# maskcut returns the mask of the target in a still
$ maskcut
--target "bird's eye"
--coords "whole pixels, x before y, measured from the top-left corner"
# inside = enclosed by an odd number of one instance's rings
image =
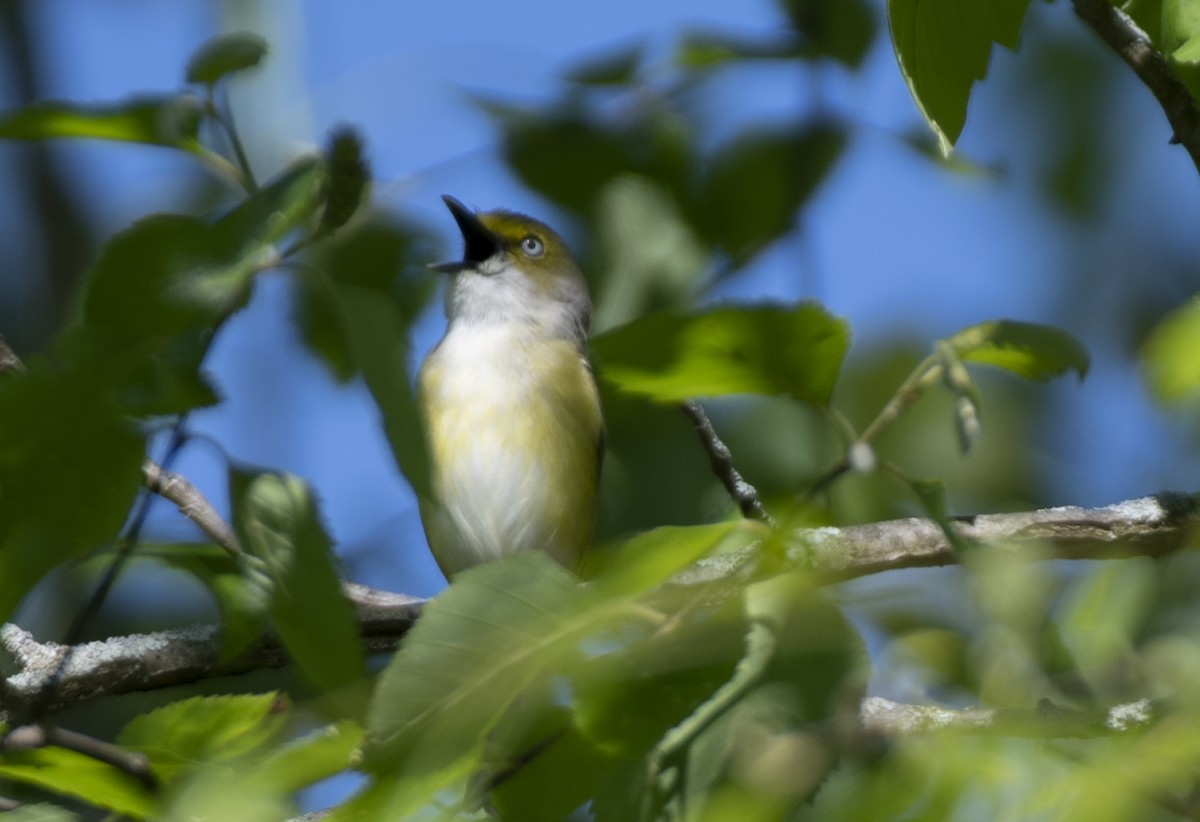
[[[544,250],[543,242],[537,237],[533,235],[528,235],[522,239],[520,244],[521,248],[528,256],[535,257],[540,256]]]

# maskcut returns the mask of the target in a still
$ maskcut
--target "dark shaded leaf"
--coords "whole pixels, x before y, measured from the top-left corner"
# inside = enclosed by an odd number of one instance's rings
[[[620,48],[596,58],[591,59],[566,72],[565,79],[570,82],[582,85],[598,86],[615,85],[627,85],[634,79],[642,60],[644,49],[642,43],[636,42],[625,47]]]
[[[338,126],[331,135],[329,147],[326,153],[326,160],[329,171],[328,193],[321,219],[322,229],[331,231],[342,226],[357,212],[365,197],[370,179],[370,167],[364,155],[362,136],[351,126]]]
[[[769,244],[792,228],[797,211],[813,194],[831,171],[846,145],[845,131],[830,122],[779,130],[751,129],[738,136],[734,141],[718,150],[701,182],[699,200],[701,235],[722,248],[736,265],[743,265]]]
[[[204,43],[189,59],[186,72],[186,82],[208,85],[213,85],[226,75],[257,66],[267,52],[268,48],[266,41],[258,35],[247,32],[237,32],[217,36]]]
[[[872,7],[862,0],[782,0],[781,4],[795,29],[803,38],[805,55],[831,58],[850,68],[858,68],[869,50],[875,36],[875,19]]]

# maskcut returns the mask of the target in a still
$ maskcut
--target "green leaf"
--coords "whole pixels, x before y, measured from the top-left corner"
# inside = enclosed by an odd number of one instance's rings
[[[808,200],[827,177],[846,145],[845,131],[841,126],[825,122],[782,129],[750,128],[717,151],[701,182],[699,197],[701,235],[723,248],[736,266],[745,264],[770,243],[791,229],[800,206]]]
[[[683,35],[673,57],[676,65],[686,69],[699,70],[714,68],[738,61],[762,59],[787,59],[797,57],[798,45],[793,38],[766,40],[718,31],[714,32],[693,32]]]
[[[948,154],[964,127],[971,86],[986,75],[992,44],[999,43],[1014,51],[1030,0],[993,0],[983,3],[972,0],[888,0],[888,22],[893,46],[902,74],[919,109],[938,139],[944,154]]]
[[[351,344],[360,321],[341,299],[342,289],[370,291],[373,301],[389,305],[392,323],[377,330],[394,344],[407,340],[408,330],[427,305],[435,290],[436,279],[419,263],[430,259],[428,236],[413,227],[380,213],[374,213],[355,223],[315,250],[311,266],[299,272],[293,293],[295,317],[306,345],[340,382],[348,381],[377,359],[376,348],[386,345],[384,339],[360,340],[361,349],[356,351]],[[371,366],[373,380],[378,368]]]
[[[619,48],[609,53],[590,59],[567,71],[564,77],[568,82],[589,86],[620,86],[629,84],[634,78],[643,58],[644,48],[642,43],[636,42],[631,45]]]
[[[205,43],[189,59],[186,72],[186,81],[190,83],[212,85],[228,74],[246,70],[258,65],[268,50],[266,41],[257,35],[245,31],[216,36]]]
[[[42,102],[26,108],[0,113],[0,139],[39,140],[53,138],[86,138],[141,143],[179,148],[191,151],[200,147],[197,139],[200,117],[200,103],[190,96],[148,97],[134,98],[115,105],[91,106],[65,102]]]
[[[357,752],[363,738],[363,729],[355,722],[344,720],[320,729],[269,752],[254,768],[253,781],[267,785],[277,792],[288,794],[357,765]]]
[[[1159,402],[1174,403],[1200,396],[1200,357],[1196,356],[1200,348],[1200,298],[1195,298],[1165,317],[1151,333],[1141,352],[1142,366],[1146,383]]]
[[[328,692],[345,686],[363,676],[364,664],[357,623],[334,570],[330,543],[319,522],[315,503],[306,485],[295,476],[231,471],[230,486],[233,497],[234,524],[245,551],[261,560],[274,584],[269,610],[275,629],[292,659],[317,687]]]
[[[76,822],[81,818],[63,808],[47,804],[23,805],[13,810],[4,812],[5,822]]]
[[[324,210],[321,219],[322,230],[330,231],[341,227],[357,212],[365,197],[370,179],[370,168],[364,155],[362,138],[355,128],[341,125],[332,132],[326,154],[329,176],[328,191]]]
[[[279,261],[273,245],[304,222],[318,206],[324,171],[318,159],[303,161],[213,225],[183,215],[159,214],[146,218],[109,240],[87,276],[80,320],[61,345],[69,355],[117,382],[128,413],[136,415],[177,413],[215,401],[215,395],[198,373],[213,330],[248,300],[254,275]]]
[[[592,340],[600,377],[628,391],[646,395],[660,402],[677,402],[688,398],[745,393],[788,395],[802,401],[817,404],[828,403],[849,343],[849,326],[814,303],[801,303],[791,307],[767,305],[753,307],[712,309],[690,315],[663,313],[647,316]]]
[[[858,68],[868,52],[875,35],[875,20],[872,8],[861,0],[781,0],[793,26],[803,39],[805,54],[835,59],[849,68]]]
[[[258,751],[275,740],[285,725],[288,702],[278,692],[254,695],[218,696],[198,696],[178,701],[137,716],[124,726],[117,738],[118,744],[145,754],[156,772],[168,782],[180,771],[193,766],[196,761],[229,762]]]
[[[272,582],[249,557],[235,558],[222,548],[209,544],[152,544],[140,543],[135,558],[153,561],[165,566],[178,569],[192,575],[208,589],[217,603],[221,621],[221,657],[227,661],[245,650],[264,633],[270,601]]]
[[[1065,332],[1050,326],[998,319],[962,329],[945,341],[962,360],[997,366],[1027,379],[1044,380],[1062,375],[1073,369],[1081,380],[1085,377],[1090,364],[1090,357],[1080,342]]]
[[[427,773],[442,769],[476,749],[491,726],[507,711],[518,709],[513,704],[528,686],[573,653],[579,630],[589,624],[588,597],[578,586],[577,579],[542,552],[525,552],[463,572],[428,608],[380,677],[367,722],[366,768],[375,773],[391,772],[405,765],[413,772]]]
[[[720,523],[690,526],[663,526],[636,535],[615,546],[592,552],[589,561],[603,562],[603,569],[598,576],[586,572],[598,591],[607,595],[634,594],[652,589],[686,567],[719,550],[733,551],[757,539],[763,539],[771,533],[767,526],[743,518]]]
[[[27,751],[6,752],[0,760],[0,777],[21,783],[31,785],[139,820],[157,817],[158,801],[140,782],[112,766],[80,753],[55,747],[46,747]]]
[[[52,568],[116,538],[142,483],[141,466],[145,443],[108,396],[102,372],[69,368],[39,358],[31,361],[27,373],[0,378],[0,621],[5,621],[28,591]]]

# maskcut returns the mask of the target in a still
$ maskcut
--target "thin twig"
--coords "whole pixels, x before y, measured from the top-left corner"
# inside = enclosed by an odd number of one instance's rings
[[[734,467],[729,449],[716,433],[702,406],[696,400],[688,400],[681,404],[682,409],[692,422],[709,459],[713,473],[719,478],[729,495],[738,505],[743,517],[758,520],[774,527],[774,521],[763,505],[754,486],[747,482]]]
[[[53,746],[72,751],[113,767],[135,779],[150,791],[158,790],[158,781],[150,769],[148,759],[143,754],[126,751],[112,744],[79,732],[53,726],[30,725],[13,728],[5,737],[3,747],[4,752],[13,752]]]
[[[1129,16],[1106,0],[1073,0],[1074,10],[1130,67],[1142,82],[1155,96],[1173,129],[1174,141],[1183,145],[1200,172],[1200,113],[1191,94],[1171,68],[1166,58]]]
[[[146,488],[175,504],[180,512],[200,528],[203,533],[232,555],[239,556],[243,552],[236,534],[198,489],[182,476],[166,470],[152,460],[146,459],[143,464],[143,472]]]

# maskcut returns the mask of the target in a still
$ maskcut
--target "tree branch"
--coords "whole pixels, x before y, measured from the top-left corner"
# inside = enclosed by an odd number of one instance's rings
[[[186,628],[118,637],[76,645],[41,707],[48,713],[104,697],[137,691],[146,691],[286,665],[289,658],[275,638],[264,638],[235,660],[219,661],[219,626],[197,625]],[[39,642],[28,632],[10,623],[0,627],[0,650],[17,671],[6,678],[0,691],[0,720],[16,715],[29,700],[39,698],[47,682],[56,675],[68,648],[60,644]],[[364,648],[369,653],[390,653],[419,616],[425,600],[375,590],[348,582],[342,588],[353,604],[361,626]]]
[[[1073,0],[1074,10],[1130,67],[1157,99],[1173,130],[1175,141],[1182,144],[1200,173],[1200,113],[1191,94],[1172,69],[1164,56],[1129,16],[1106,0]]]
[[[146,488],[175,504],[180,512],[199,527],[203,533],[231,554],[240,555],[242,550],[236,534],[195,486],[182,476],[166,470],[152,460],[146,459],[143,464],[143,472]]]
[[[1086,710],[1063,707],[1044,699],[1033,709],[990,709],[977,707],[957,709],[896,703],[880,697],[868,697],[860,704],[859,717],[864,730],[886,736],[901,736],[940,731],[956,731],[1033,738],[1088,738],[1118,734],[1143,729],[1159,719],[1160,712],[1150,700],[1144,699],[1104,709]]]
[[[954,524],[964,539],[981,550],[1002,551],[1033,559],[1098,559],[1137,556],[1157,557],[1188,546],[1200,517],[1200,503],[1195,495],[1162,494],[1095,509],[1068,507],[958,519]],[[265,638],[236,660],[218,661],[219,629],[216,625],[198,625],[187,628],[78,644],[45,708],[51,712],[109,695],[155,689],[288,664],[285,652],[275,639]],[[788,556],[796,565],[812,568],[831,582],[889,570],[955,564],[961,559],[939,527],[930,520],[913,518],[842,528],[807,529],[795,532]],[[0,714],[12,715],[44,685],[61,663],[66,646],[38,642],[27,632],[12,624],[0,627],[0,647],[15,672],[0,682]],[[418,617],[426,600],[346,582],[342,589],[355,608],[366,650],[370,653],[390,652]],[[754,547],[703,561],[674,580],[677,585],[700,583],[734,576]],[[968,722],[970,713],[956,721]]]
[[[1200,495],[1165,493],[1098,508],[1065,507],[952,519],[953,526],[965,542],[1033,559],[1106,559],[1137,556],[1157,557],[1187,547],[1200,520]],[[936,523],[926,518],[910,518],[839,528],[804,529],[794,532],[787,556],[797,565],[811,568],[831,582],[855,578],[895,569],[955,565],[963,558]],[[678,583],[687,584],[722,578],[736,572],[755,548],[751,547],[707,559],[675,578]]]

